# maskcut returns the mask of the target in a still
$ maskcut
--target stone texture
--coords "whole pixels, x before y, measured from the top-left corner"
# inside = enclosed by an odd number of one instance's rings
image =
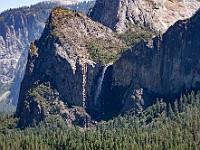
[[[20,83],[23,77],[27,57],[28,53],[28,48],[31,41],[39,37],[43,30],[44,26],[45,19],[47,16],[51,8],[46,9],[42,10],[39,10],[39,5],[36,5],[36,6],[29,8],[28,7],[19,9],[14,9],[9,11],[3,12],[0,16],[1,19],[0,24],[0,65],[2,69],[0,71],[0,81],[4,84],[8,86],[12,85],[12,82],[14,82],[13,91],[11,95],[13,95],[11,97],[15,99],[15,104],[16,104],[18,96]],[[41,17],[36,17],[36,16],[40,16]],[[7,92],[5,91],[0,91],[3,92]],[[7,96],[6,99],[8,98]]]
[[[148,43],[143,42],[139,44],[131,49],[125,52],[121,58],[113,65],[112,78],[112,82],[111,86],[113,90],[114,89],[123,87],[124,91],[123,91],[117,95],[122,95],[123,98],[121,102],[122,105],[121,110],[123,112],[128,109],[133,108],[141,110],[151,104],[155,101],[157,97],[161,97],[169,102],[181,95],[192,90],[200,90],[200,45],[200,41],[199,37],[200,33],[200,11],[198,11],[197,14],[190,19],[179,21],[169,28],[167,32],[161,36],[158,36]]]
[[[49,15],[51,10],[52,9],[57,6],[69,7],[69,8],[86,11],[90,8],[93,3],[82,3],[78,4],[77,2],[68,0],[66,4],[77,4],[75,5],[66,5],[50,2],[46,2],[37,4],[30,7],[23,7],[21,8],[8,10],[0,14],[0,73],[0,95],[7,93],[11,90],[11,94],[6,94],[6,96],[2,97],[16,106],[19,93],[20,84],[23,78],[26,64],[27,60],[29,46],[32,41],[39,38],[41,35],[45,26],[45,22]],[[75,7],[80,7],[79,9]]]
[[[153,104],[157,98],[164,98],[168,103],[180,95],[192,90],[200,90],[200,50],[199,52],[200,42],[199,38],[200,32],[200,10],[192,18],[177,22],[164,33],[147,42],[141,42],[123,53],[119,60],[107,66],[105,70],[103,66],[92,61],[89,51],[86,47],[87,40],[106,39],[110,41],[121,45],[121,42],[111,30],[100,24],[91,20],[81,13],[77,13],[58,8],[53,10],[48,20],[44,31],[40,39],[33,42],[30,48],[26,73],[21,86],[19,100],[16,113],[16,116],[20,118],[20,122],[22,126],[26,126],[35,120],[39,122],[45,118],[42,112],[43,104],[48,104],[48,99],[61,109],[58,114],[64,115],[64,117],[69,124],[83,124],[80,126],[87,126],[87,119],[92,120],[90,118],[99,120],[112,118],[120,113],[124,113],[130,110],[141,111],[148,106]],[[58,92],[58,98],[47,98],[39,92],[39,96],[36,93],[36,98],[32,98],[32,90],[37,88],[36,84],[45,84],[48,83],[53,90],[53,95]],[[98,81],[104,71],[104,76],[101,93],[98,97],[98,102],[94,102]],[[77,121],[69,119],[71,116],[77,118]],[[74,106],[79,106],[75,112]],[[37,101],[37,97],[39,97],[40,101]]]
[[[32,99],[29,91],[35,87],[35,83],[42,84],[49,82],[52,88],[56,90],[59,94],[59,99],[69,108],[76,106],[81,107],[85,111],[92,113],[96,110],[94,107],[94,94],[99,74],[101,74],[102,66],[97,64],[93,61],[92,61],[86,45],[87,41],[93,39],[91,40],[103,39],[113,41],[116,43],[121,43],[121,41],[117,39],[116,35],[108,28],[100,24],[93,21],[82,13],[78,13],[59,8],[55,8],[48,19],[43,33],[40,39],[31,44],[25,75],[21,85],[19,100],[17,107],[16,116],[21,118],[21,126],[28,126],[33,120],[40,121],[35,118],[41,118],[42,114],[38,113],[37,117],[24,117],[24,114],[31,114],[35,112],[26,109],[27,102],[29,107],[30,107]]]
[[[191,17],[200,7],[200,2],[197,0],[160,0],[97,0],[92,12],[90,13],[90,17],[94,20],[99,22],[117,32],[122,33],[126,31],[130,28],[141,27],[145,27],[151,30],[164,33],[171,25],[173,25],[176,21],[185,19]]]

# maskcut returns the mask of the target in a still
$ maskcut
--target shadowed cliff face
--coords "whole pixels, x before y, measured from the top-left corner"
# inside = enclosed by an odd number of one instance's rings
[[[110,28],[113,30],[115,30],[115,26],[119,20],[117,14],[118,16],[117,10],[119,6],[119,0],[105,0],[107,1],[101,0],[97,0],[95,5],[91,13],[90,12],[90,17],[95,21],[97,21]]]
[[[17,107],[16,116],[20,118],[20,126],[26,126],[31,124],[35,121],[38,122],[44,120],[51,115],[57,114],[62,116],[68,124],[73,124],[85,127],[91,125],[91,117],[96,120],[109,119],[121,113],[124,113],[129,110],[141,111],[155,101],[157,97],[161,97],[169,102],[174,98],[188,91],[200,89],[200,50],[199,52],[200,42],[199,38],[200,32],[200,10],[190,19],[179,21],[174,25],[168,29],[166,33],[155,38],[146,43],[142,41],[134,47],[124,52],[118,60],[107,66],[95,63],[94,58],[102,56],[98,47],[94,50],[98,53],[90,53],[93,48],[88,50],[87,43],[91,41],[104,41],[108,40],[113,45],[120,47],[124,46],[123,44],[111,30],[98,23],[91,20],[81,13],[76,13],[60,8],[55,8],[52,12],[48,20],[44,31],[40,39],[31,44],[25,76],[21,85],[19,101]],[[102,53],[113,53],[113,46],[108,49]]]
[[[125,52],[121,58],[113,65],[112,84],[112,88],[114,89],[118,87],[124,87],[125,91],[120,94],[124,93],[123,94],[123,107],[121,111],[127,110],[131,108],[136,108],[141,110],[150,104],[154,101],[156,97],[162,97],[168,101],[174,100],[172,98],[179,96],[187,91],[196,90],[200,89],[200,44],[199,34],[200,36],[200,10],[196,15],[189,19],[182,21],[178,21],[176,24],[169,28],[167,32],[161,36],[155,38],[147,43],[142,42],[136,46],[129,50]]]
[[[100,24],[93,21],[83,14],[74,12],[60,8],[54,8],[48,20],[43,33],[40,39],[31,44],[25,75],[21,85],[19,100],[17,107],[16,115],[21,118],[20,126],[26,126],[30,124],[35,120],[38,122],[45,119],[52,111],[50,106],[56,103],[63,103],[64,111],[59,115],[63,115],[69,119],[72,114],[71,114],[69,110],[75,110],[74,106],[81,108],[82,112],[82,118],[89,120],[87,116],[86,110],[91,114],[95,112],[99,112],[99,106],[94,107],[95,91],[98,91],[98,79],[102,73],[103,66],[94,62],[91,57],[87,45],[88,41],[104,40],[108,40],[116,45],[120,45],[121,42],[113,32],[109,29]],[[43,90],[44,85],[46,89],[50,88],[52,90]],[[100,100],[97,97],[96,101]],[[99,105],[99,102],[95,103]],[[58,105],[54,106],[58,108]],[[55,112],[58,112],[56,108]],[[51,95],[58,95],[54,96]]]
[[[172,25],[177,21],[185,19],[191,17],[200,7],[200,2],[197,0],[187,0],[183,1],[177,0],[124,0],[97,0],[92,12],[91,11],[90,17],[94,20],[99,22],[115,31],[119,33],[123,33],[129,29],[129,28],[144,27],[148,29],[153,30],[158,32],[159,31],[163,33]]]
[[[16,106],[19,93],[20,84],[23,78],[26,64],[27,60],[29,46],[32,41],[39,38],[41,35],[45,26],[45,22],[49,15],[51,10],[52,9],[57,6],[61,6],[77,10],[78,11],[82,11],[86,13],[91,6],[93,6],[93,2],[83,3],[78,3],[67,1],[70,4],[75,4],[73,5],[67,5],[50,2],[39,3],[30,7],[24,7],[5,11],[0,14],[0,68],[1,66],[0,73],[0,101],[5,99],[10,102]]]

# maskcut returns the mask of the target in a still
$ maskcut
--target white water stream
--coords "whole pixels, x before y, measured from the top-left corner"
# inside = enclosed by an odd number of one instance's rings
[[[94,104],[96,105],[98,99],[100,95],[102,90],[102,86],[104,78],[105,73],[108,67],[109,66],[104,66],[101,76],[98,80],[98,82],[96,92],[94,99]]]

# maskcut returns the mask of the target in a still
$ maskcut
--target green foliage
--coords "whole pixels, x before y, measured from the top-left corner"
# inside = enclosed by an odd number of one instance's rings
[[[52,9],[51,13],[52,11],[52,17],[54,17],[58,19],[62,19],[62,17],[66,17],[65,18],[67,17],[68,19],[74,16],[76,14],[74,12],[68,9],[66,9],[62,7],[54,7],[56,8]]]
[[[44,83],[37,85],[39,81],[37,82],[35,82],[36,87],[32,88],[28,93],[29,96],[35,97],[39,95],[43,97],[47,97],[47,94],[49,96],[53,94],[54,92],[50,85],[50,83],[46,83],[42,84]]]
[[[52,9],[52,12],[55,12],[66,11],[66,9],[62,7],[56,7]]]
[[[40,102],[40,104],[44,113],[48,113],[46,115],[50,113],[50,114],[54,114],[59,110],[58,103],[58,94],[56,90],[52,89],[49,82],[45,83],[43,83],[39,84],[39,81],[36,81],[35,83],[35,87],[31,89],[28,91],[27,100],[26,99],[27,106],[34,102],[35,101]]]
[[[34,42],[31,42],[30,47],[30,52],[29,52],[31,56],[38,56],[38,49],[35,45]]]
[[[13,117],[13,114],[11,113],[3,113],[5,114],[1,114],[0,117],[0,123],[1,121],[0,127],[0,131],[3,133],[9,131],[9,129],[16,129],[17,125],[17,123],[18,119]]]
[[[146,41],[152,38],[152,36],[151,32],[148,31],[143,29],[137,29],[134,31],[132,31],[131,29],[129,30],[123,34],[118,35],[120,39],[121,39],[126,42],[127,46],[134,46],[138,43],[143,40]]]
[[[39,125],[32,128],[27,128],[24,130],[15,129],[15,124],[16,120],[9,116],[0,116],[0,150],[9,149],[51,149],[75,150],[79,149],[88,150],[98,150],[102,149],[115,150],[125,150],[129,149],[134,150],[147,150],[152,149],[158,150],[162,149],[166,150],[171,149],[177,150],[186,149],[192,149],[196,150],[200,148],[199,144],[200,140],[199,134],[200,130],[200,93],[195,94],[193,91],[191,94],[181,96],[180,100],[176,100],[174,104],[168,105],[161,100],[156,103],[141,113],[136,115],[128,114],[124,116],[120,116],[108,122],[100,122],[95,129],[89,129],[81,130],[76,127],[67,127],[65,121],[60,117],[56,115],[53,115]]]
[[[119,57],[125,48],[124,46],[120,45],[120,43],[116,43],[112,41],[103,39],[96,39],[98,40],[93,40],[86,42],[86,46],[91,57],[95,62],[102,64],[108,64],[108,63],[116,61]]]
[[[105,64],[116,61],[126,49],[127,49],[134,46],[141,41],[146,41],[152,38],[152,33],[146,30],[142,29],[137,29],[136,31],[128,30],[126,33],[118,35],[118,38],[123,41],[124,45],[120,44],[120,42],[118,43],[108,40],[101,39],[93,40],[86,42],[86,46],[91,57],[94,61],[101,64]]]

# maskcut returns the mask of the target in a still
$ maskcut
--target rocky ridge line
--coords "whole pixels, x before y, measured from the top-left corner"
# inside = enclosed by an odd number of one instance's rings
[[[200,7],[200,1],[196,0],[186,0],[182,1],[178,0],[125,0],[97,0],[92,12],[90,13],[90,17],[94,20],[99,22],[115,31],[119,33],[124,33],[130,28],[134,29],[138,27],[144,28],[158,32],[164,33],[169,27],[179,20],[183,20],[192,16]]]
[[[19,93],[20,84],[22,80],[24,75],[25,67],[27,60],[29,46],[32,41],[40,37],[42,33],[45,26],[45,22],[49,15],[51,10],[52,9],[57,6],[61,6],[73,9],[77,9],[77,11],[83,10],[82,11],[87,12],[89,8],[93,5],[93,2],[84,3],[80,3],[72,5],[62,5],[57,3],[49,2],[44,2],[28,7],[24,7],[5,11],[0,14],[0,50],[1,48],[0,55],[0,95],[6,93],[7,96],[3,98],[16,106],[17,102]]]

